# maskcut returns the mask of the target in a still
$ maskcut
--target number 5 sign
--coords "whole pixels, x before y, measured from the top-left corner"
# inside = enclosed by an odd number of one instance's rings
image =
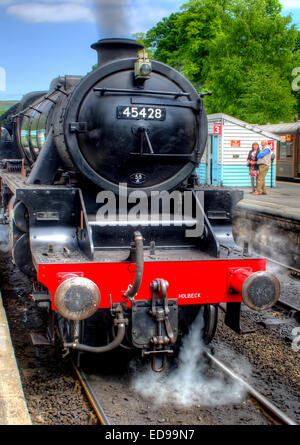
[[[222,133],[222,124],[216,123],[213,126],[213,134],[216,135],[221,135]]]

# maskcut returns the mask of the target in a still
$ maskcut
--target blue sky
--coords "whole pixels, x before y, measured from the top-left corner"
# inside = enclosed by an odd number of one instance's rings
[[[179,10],[185,0],[0,0],[0,100],[20,99],[23,94],[35,90],[47,90],[52,79],[57,76],[68,74],[85,75],[96,61],[96,52],[90,49],[90,45],[101,38],[108,37],[107,18],[101,21],[102,13],[101,7],[109,8],[108,13],[113,16],[113,10],[119,12],[116,22],[110,24],[120,36],[129,37],[136,32],[145,32],[153,26],[160,20]],[[283,14],[292,13],[294,22],[300,27],[300,0],[281,0],[284,7]],[[7,73],[4,83],[3,72]],[[97,11],[100,18],[97,24]],[[95,2],[99,2],[97,7],[95,11]]]

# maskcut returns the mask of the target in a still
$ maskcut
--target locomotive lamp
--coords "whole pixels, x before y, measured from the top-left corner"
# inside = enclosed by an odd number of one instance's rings
[[[145,80],[150,78],[151,76],[152,69],[152,65],[150,60],[144,48],[143,50],[139,51],[138,54],[138,59],[135,63],[135,79],[140,80]]]
[[[54,298],[54,303],[57,310],[64,318],[76,321],[82,320],[91,317],[97,310],[100,303],[100,293],[98,288],[94,282],[86,278],[80,277],[73,277],[67,279],[60,284],[56,291]]]

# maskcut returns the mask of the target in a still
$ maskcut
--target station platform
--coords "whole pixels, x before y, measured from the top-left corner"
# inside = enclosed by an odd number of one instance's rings
[[[300,271],[300,183],[278,181],[275,188],[267,188],[268,195],[255,195],[251,194],[252,188],[243,189],[244,193],[244,199],[239,202],[235,208],[233,222],[233,232],[235,240],[241,247],[246,241],[253,251],[294,268]]]
[[[28,411],[22,387],[18,368],[11,340],[10,333],[5,312],[2,301],[1,292],[0,294],[0,425],[31,425],[32,423]]]
[[[244,199],[237,206],[246,210],[251,210],[292,220],[300,221],[300,183],[277,181],[276,187],[272,188],[268,187],[267,189],[268,195],[255,195],[251,194],[252,188],[243,188],[244,194]]]

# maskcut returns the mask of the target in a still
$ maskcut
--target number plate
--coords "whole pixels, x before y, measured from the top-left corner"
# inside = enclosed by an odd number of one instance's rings
[[[157,107],[142,107],[122,106],[117,106],[117,119],[131,119],[158,120],[162,121],[166,119],[166,109]]]

